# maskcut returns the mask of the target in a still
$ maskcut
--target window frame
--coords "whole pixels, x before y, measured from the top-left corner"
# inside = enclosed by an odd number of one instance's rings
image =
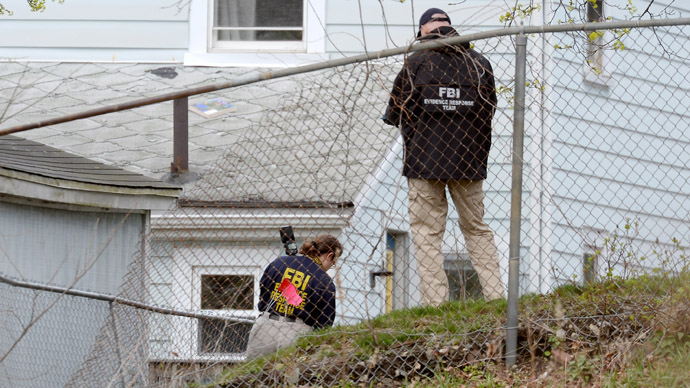
[[[594,283],[598,281],[599,273],[599,256],[596,252],[600,250],[595,247],[591,246],[587,246],[583,253],[582,262],[582,277],[581,281],[583,285]]]
[[[448,279],[449,289],[449,300],[454,301],[481,297],[483,291],[479,279],[478,275],[470,259],[469,253],[465,251],[459,252],[443,252],[444,260],[442,265]],[[456,273],[459,281],[458,288],[460,295],[453,295],[453,282],[451,278],[451,272]]]
[[[193,266],[192,295],[193,299],[192,303],[195,309],[206,315],[222,318],[226,318],[237,317],[247,319],[255,319],[258,315],[259,284],[262,273],[260,267],[250,266]],[[204,275],[252,276],[254,280],[252,300],[253,305],[251,310],[227,310],[201,309],[201,301],[202,279]],[[244,356],[244,352],[231,353],[229,352],[202,352],[201,335],[201,320],[196,320],[194,327],[193,343],[192,347],[195,357],[200,358],[215,358],[224,357],[236,358]]]
[[[584,65],[583,76],[585,81],[595,85],[607,87],[611,87],[611,75],[607,68],[607,62],[606,51],[602,48],[608,33],[607,30],[602,30],[602,34],[593,41],[590,40],[589,33],[586,32],[586,60]],[[605,22],[606,18],[606,0],[596,0],[599,10],[594,10],[590,1],[586,2],[585,11],[585,19],[587,23]],[[593,19],[590,15],[599,16],[599,19]]]
[[[307,13],[309,4],[309,0],[303,0],[303,10],[302,14],[303,20],[301,31],[302,31],[302,39],[298,41],[297,40],[291,41],[218,41],[214,32],[214,4],[216,0],[209,0],[207,28],[208,35],[207,40],[207,47],[209,52],[243,52],[260,51],[283,52],[306,52]]]
[[[582,227],[580,234],[582,238],[581,247],[581,260],[580,267],[576,273],[580,277],[578,282],[583,285],[589,282],[597,282],[601,277],[603,268],[600,256],[605,253],[605,238],[608,234],[607,230],[591,227]],[[589,259],[590,257],[594,258],[590,263]]]
[[[184,66],[224,66],[247,67],[290,67],[304,65],[328,60],[325,35],[326,5],[326,0],[304,0],[304,13],[303,36],[302,41],[236,42],[228,42],[227,47],[221,48],[213,47],[213,0],[192,0],[190,5],[188,50],[184,57]],[[263,45],[257,45],[257,43],[268,43]]]

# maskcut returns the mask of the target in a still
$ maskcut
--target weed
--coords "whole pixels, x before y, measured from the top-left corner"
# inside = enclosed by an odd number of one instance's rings
[[[568,364],[567,373],[569,381],[575,382],[580,380],[588,384],[596,374],[597,369],[598,371],[597,365],[600,361],[599,357],[595,356],[591,357],[582,353],[574,360]]]

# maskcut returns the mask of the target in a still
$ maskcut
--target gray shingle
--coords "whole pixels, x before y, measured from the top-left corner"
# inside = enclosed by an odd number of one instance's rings
[[[375,68],[355,65],[342,68],[268,81],[227,90],[190,97],[190,105],[213,97],[222,97],[238,106],[237,112],[208,119],[189,112],[190,168],[200,174],[200,180],[186,191],[185,198],[197,201],[224,203],[263,201],[301,203],[306,201],[337,202],[351,201],[387,151],[398,132],[395,128],[384,126],[378,118],[384,109],[393,72],[392,67]],[[0,117],[0,129],[19,123],[29,123],[67,112],[73,113],[102,106],[229,80],[262,71],[257,69],[184,67],[176,64],[24,64],[20,66],[0,62],[0,77],[6,87],[0,91],[0,113],[5,105],[24,102],[9,100],[14,88],[6,85],[31,88],[30,80],[51,80],[49,85],[59,85],[48,97],[45,90],[33,92],[35,105],[10,120]],[[157,178],[169,172],[173,148],[172,101],[55,126],[47,130],[36,129],[37,133],[45,133],[46,137],[21,134],[85,157]],[[161,67],[173,67],[178,76],[170,80],[150,72]],[[70,98],[77,101],[74,105],[65,104]],[[58,75],[62,77],[60,83],[53,84]]]
[[[0,168],[27,173],[44,177],[96,184],[122,187],[172,189],[177,187],[147,177],[81,157],[33,141],[10,135],[0,136]]]

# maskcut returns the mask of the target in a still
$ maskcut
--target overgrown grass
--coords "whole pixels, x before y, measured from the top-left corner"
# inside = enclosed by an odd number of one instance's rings
[[[678,332],[674,333],[659,332],[652,339],[638,347],[632,354],[627,363],[618,369],[605,373],[602,379],[602,387],[617,387],[621,386],[632,387],[688,387],[690,383],[690,334]]]
[[[340,326],[317,332],[274,354],[229,368],[210,385],[215,387],[232,386],[375,387],[386,386],[443,387],[507,387],[577,386],[681,387],[690,380],[690,277],[686,272],[680,276],[646,275],[631,279],[610,279],[583,287],[575,285],[564,286],[547,295],[524,295],[520,301],[520,316],[518,365],[511,369],[504,368],[502,352],[504,347],[506,302],[475,300],[447,303],[438,307],[421,307],[396,311],[353,326]]]

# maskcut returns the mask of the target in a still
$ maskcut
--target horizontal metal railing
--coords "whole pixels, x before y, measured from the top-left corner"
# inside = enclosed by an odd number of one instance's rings
[[[88,291],[76,290],[71,288],[48,285],[40,283],[13,279],[5,276],[0,273],[0,282],[10,286],[28,289],[38,291],[52,292],[58,294],[79,297],[132,307],[165,315],[170,315],[182,317],[202,319],[216,319],[244,323],[253,323],[255,319],[250,319],[243,317],[228,316],[227,314],[219,315],[164,308],[116,296]]]

